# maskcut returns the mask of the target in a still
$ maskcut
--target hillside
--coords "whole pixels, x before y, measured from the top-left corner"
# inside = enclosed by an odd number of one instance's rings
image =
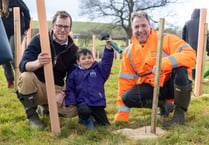
[[[75,21],[77,22],[73,22],[72,31],[75,34],[79,34],[86,35],[86,34],[90,35],[95,34],[97,35],[103,32],[107,32],[110,33],[111,36],[118,37],[126,37],[125,31],[120,27],[119,27],[116,25],[105,23],[88,22],[81,22]],[[34,21],[33,23],[33,27],[34,29],[38,29],[38,21]],[[51,22],[49,20],[48,22],[48,28],[50,28],[50,26]]]

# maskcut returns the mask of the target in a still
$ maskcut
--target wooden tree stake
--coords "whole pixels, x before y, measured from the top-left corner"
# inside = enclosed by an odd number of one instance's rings
[[[93,45],[92,49],[93,57],[96,58],[96,39],[95,41],[96,37],[94,34],[92,37],[93,41]]]
[[[18,66],[20,61],[21,55],[21,37],[20,22],[20,11],[19,7],[15,7],[13,8],[14,22],[14,43],[15,48],[14,51],[15,49],[14,55],[15,53],[14,57],[15,63],[15,90],[17,87],[17,79],[20,75],[20,70],[19,72]]]
[[[201,78],[203,77],[201,77],[203,69],[203,60],[204,56],[203,58],[204,52],[204,39],[205,41],[204,37],[205,29],[206,19],[207,9],[203,8],[205,9],[201,9],[200,14],[199,27],[198,44],[197,55],[196,68],[195,81],[195,85],[194,92],[196,97],[199,97],[201,94]]]
[[[49,107],[50,116],[51,126],[52,131],[56,134],[60,134],[61,133],[57,107],[56,100],[55,89],[53,73],[52,68],[52,61],[51,63],[44,65],[44,72],[46,84],[47,94],[48,101]],[[36,0],[37,4],[38,18],[39,25],[40,37],[42,52],[45,52],[49,54],[50,57],[51,55],[49,40],[48,31],[46,15],[45,3],[44,0]]]
[[[30,21],[30,26],[27,33],[27,45],[28,45],[31,39],[32,35],[33,31],[32,33],[33,22],[33,18],[31,18]]]
[[[155,83],[153,97],[152,113],[151,128],[151,133],[157,134],[156,133],[157,119],[157,115],[158,99],[160,87],[159,84],[160,80],[161,64],[162,55],[163,39],[164,23],[164,18],[160,18],[160,22],[158,36],[158,44],[157,55],[156,68],[155,79]]]

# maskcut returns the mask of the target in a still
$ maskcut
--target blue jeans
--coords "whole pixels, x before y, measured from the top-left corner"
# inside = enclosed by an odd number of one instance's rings
[[[15,56],[15,47],[14,40],[14,36],[12,36],[14,35],[10,36],[9,40],[10,46],[12,50],[13,56],[14,57],[13,60],[8,62],[4,64],[2,64],[4,71],[5,76],[7,80],[7,82],[13,82],[14,80],[14,71],[13,71],[15,67],[15,58],[14,60]],[[21,38],[21,42],[23,41],[24,35],[22,35]]]

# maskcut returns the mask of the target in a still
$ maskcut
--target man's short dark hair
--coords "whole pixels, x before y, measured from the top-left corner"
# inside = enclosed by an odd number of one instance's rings
[[[76,59],[79,60],[82,53],[84,55],[91,54],[89,55],[93,56],[92,52],[90,52],[92,51],[87,48],[79,48],[76,54]]]
[[[70,21],[70,29],[72,26],[72,19],[71,15],[67,12],[63,10],[64,11],[57,11],[52,20],[53,25],[56,21],[58,17],[60,18],[65,19],[69,17]]]

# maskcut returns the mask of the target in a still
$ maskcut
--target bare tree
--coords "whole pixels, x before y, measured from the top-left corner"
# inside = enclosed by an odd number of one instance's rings
[[[132,33],[131,30],[131,25],[130,20],[131,14],[133,11],[140,10],[152,10],[158,8],[164,7],[172,3],[175,3],[179,0],[80,0],[81,4],[80,6],[82,10],[81,16],[82,15],[88,15],[88,17],[92,20],[100,18],[110,20],[112,20],[112,23],[119,25],[125,30],[128,39],[131,38]]]

